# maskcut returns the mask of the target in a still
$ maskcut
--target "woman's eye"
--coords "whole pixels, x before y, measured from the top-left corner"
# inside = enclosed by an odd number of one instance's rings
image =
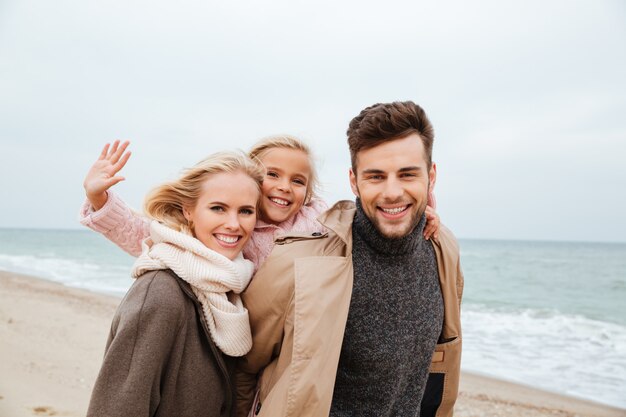
[[[223,212],[224,210],[224,208],[220,206],[213,206],[209,208],[213,211],[219,212]]]
[[[241,215],[242,214],[248,215],[252,215],[256,212],[252,209],[244,209],[240,210]]]

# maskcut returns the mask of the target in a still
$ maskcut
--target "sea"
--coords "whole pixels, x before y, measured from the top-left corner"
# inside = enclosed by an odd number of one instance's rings
[[[555,242],[460,239],[461,259],[465,280],[462,314],[464,345],[461,369],[472,372],[626,409],[626,243]],[[0,229],[0,269],[36,276],[70,286],[113,295],[123,295],[132,283],[129,273],[134,259],[96,233],[86,230],[68,230]]]

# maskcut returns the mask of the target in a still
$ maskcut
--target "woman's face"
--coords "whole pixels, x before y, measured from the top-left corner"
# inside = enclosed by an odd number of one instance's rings
[[[285,148],[272,148],[259,157],[266,169],[266,173],[262,185],[262,194],[260,205],[262,220],[273,224],[277,224],[294,217],[303,205],[310,185],[311,167],[308,155],[304,151]]]
[[[256,222],[256,207],[260,195],[258,186],[254,180],[243,172],[228,173],[224,172],[210,175],[203,184],[201,193],[194,207],[184,210],[185,217],[192,223],[192,229],[195,237],[207,247],[223,255],[232,260],[239,254],[250,237]]]

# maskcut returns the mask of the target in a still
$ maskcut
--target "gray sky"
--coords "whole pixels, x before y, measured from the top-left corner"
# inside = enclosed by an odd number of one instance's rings
[[[363,108],[377,102],[411,99],[425,107],[436,129],[434,159],[438,166],[437,199],[441,219],[461,238],[626,241],[626,32],[626,7],[624,1],[448,1],[423,3],[414,1],[277,1],[267,2],[117,1],[0,1],[0,227],[78,228],[77,212],[83,198],[82,179],[106,141],[130,138],[133,155],[123,173],[128,179],[115,188],[129,204],[139,209],[145,192],[215,150],[247,148],[259,138],[274,133],[295,133],[314,147],[327,201],[352,197],[347,176],[349,161],[345,133],[349,120]]]

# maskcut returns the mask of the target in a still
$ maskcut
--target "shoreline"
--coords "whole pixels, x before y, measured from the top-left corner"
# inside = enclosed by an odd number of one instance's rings
[[[121,298],[70,287],[44,279],[0,270],[0,376],[0,416],[82,416],[86,412],[92,387],[100,367],[111,320]],[[473,373],[462,372],[459,397],[455,409],[455,417],[510,416],[609,417],[626,416],[626,411],[614,407]]]

